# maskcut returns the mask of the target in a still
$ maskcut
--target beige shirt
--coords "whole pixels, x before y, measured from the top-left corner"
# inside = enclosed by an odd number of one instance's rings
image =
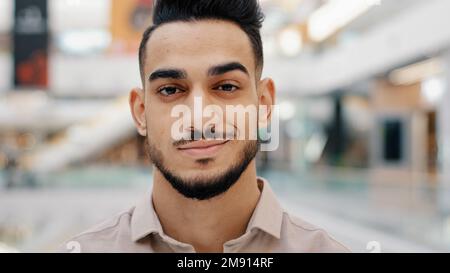
[[[262,192],[260,198],[247,227],[245,234],[224,244],[223,249],[225,253],[247,252],[350,252],[347,248],[328,235],[325,231],[289,214],[283,210],[276,198],[268,182],[259,177],[258,182]],[[141,202],[127,211],[75,237],[64,246],[64,250],[71,249],[77,252],[142,252],[146,253],[161,252],[168,253],[172,252],[183,253],[195,252],[193,246],[175,240],[164,233],[160,222],[153,207],[151,194],[149,194]]]

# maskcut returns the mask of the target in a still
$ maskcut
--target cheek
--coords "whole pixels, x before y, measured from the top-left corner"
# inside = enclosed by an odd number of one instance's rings
[[[148,118],[148,129],[149,137],[151,137],[152,142],[157,144],[159,146],[165,146],[167,142],[171,141],[170,135],[171,125],[172,123],[170,115],[164,115],[153,113],[149,113]]]
[[[171,124],[170,120],[166,120],[162,118],[158,118],[150,125],[152,130],[156,136],[163,137],[167,135],[170,135],[170,124]]]
[[[170,108],[163,104],[153,95],[149,94],[146,101],[146,109],[148,124],[154,134],[161,135],[170,118]]]
[[[161,153],[162,156],[167,163],[172,162],[170,163],[177,162],[174,164],[180,164],[183,163],[179,161],[179,158],[176,153],[176,149],[173,145],[174,140],[171,135],[171,132],[173,120],[169,115],[162,116],[160,115],[156,118],[150,119],[149,126],[149,139]]]
[[[242,156],[244,150],[247,142],[243,140],[235,140],[231,142],[228,145],[226,152],[222,154],[221,163],[226,165],[235,164],[239,161]]]

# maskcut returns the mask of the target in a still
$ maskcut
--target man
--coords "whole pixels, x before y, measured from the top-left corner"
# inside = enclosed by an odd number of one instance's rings
[[[130,210],[74,238],[71,242],[71,247],[76,242],[81,252],[344,252],[349,251],[329,236],[326,232],[290,215],[281,208],[272,191],[268,182],[256,175],[255,157],[260,143],[255,138],[236,139],[237,132],[251,132],[249,117],[244,126],[238,127],[232,120],[220,118],[207,126],[196,126],[204,123],[205,116],[194,116],[179,133],[174,135],[173,125],[178,121],[173,114],[174,109],[182,105],[197,113],[200,107],[196,103],[200,99],[203,106],[216,105],[215,109],[226,110],[227,106],[264,106],[271,110],[275,100],[275,88],[272,79],[261,79],[263,64],[263,54],[260,30],[263,19],[257,0],[160,0],[154,6],[153,25],[144,33],[139,54],[142,89],[138,88],[132,90],[129,97],[131,112],[139,134],[146,138],[146,149],[154,166],[152,193]],[[259,116],[257,120],[270,120],[272,113],[269,109],[266,116]],[[230,135],[225,128],[235,128]],[[214,138],[208,137],[213,132]]]

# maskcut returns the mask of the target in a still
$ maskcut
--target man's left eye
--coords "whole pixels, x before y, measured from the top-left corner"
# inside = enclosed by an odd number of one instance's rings
[[[237,90],[238,88],[237,86],[230,84],[225,84],[218,86],[216,89],[220,91],[229,92],[233,92]]]

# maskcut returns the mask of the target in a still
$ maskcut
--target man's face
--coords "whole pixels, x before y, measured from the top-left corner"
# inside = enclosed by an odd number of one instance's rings
[[[235,24],[224,21],[206,20],[193,22],[176,22],[162,25],[153,32],[147,44],[143,97],[145,108],[141,117],[136,118],[145,121],[148,145],[147,149],[154,164],[168,179],[176,177],[177,183],[183,183],[186,187],[219,183],[221,179],[236,180],[254,157],[257,150],[256,140],[220,140],[212,141],[205,136],[204,125],[212,119],[195,113],[202,113],[202,109],[212,104],[222,110],[223,118],[212,123],[215,133],[225,133],[225,129],[236,128],[235,120],[226,120],[225,115],[227,106],[258,106],[261,99],[253,50],[248,36]],[[201,139],[197,141],[182,141],[173,135],[173,126],[181,117],[171,115],[174,108],[181,105],[191,108],[191,122],[188,135],[196,131]],[[238,172],[238,177],[225,177],[229,172]],[[198,197],[193,193],[191,197],[205,199],[214,195]],[[202,103],[201,110],[198,104],[194,107],[195,101],[200,99]],[[134,116],[139,116],[139,112],[134,104]]]

